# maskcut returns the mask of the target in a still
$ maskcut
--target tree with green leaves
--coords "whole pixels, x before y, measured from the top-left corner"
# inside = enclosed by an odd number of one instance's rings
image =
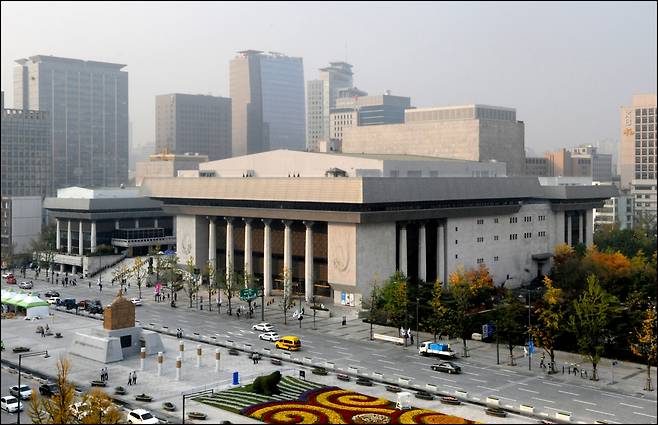
[[[189,299],[189,308],[192,308],[192,299],[194,295],[198,292],[198,287],[195,276],[194,272],[196,268],[193,258],[189,256],[186,262],[186,271],[184,281],[185,283],[184,290],[187,295]]]
[[[562,289],[555,287],[552,281],[548,276],[544,276],[544,283],[546,290],[543,297],[542,306],[535,311],[538,323],[537,325],[531,327],[531,335],[539,343],[538,345],[548,352],[550,357],[549,373],[556,373],[555,366],[555,353],[556,343],[563,330],[563,322],[565,314],[565,300]]]
[[[568,328],[575,335],[579,351],[593,366],[591,380],[598,380],[597,367],[604,349],[604,343],[609,334],[609,325],[613,315],[619,311],[619,303],[616,297],[607,293],[601,286],[595,275],[589,275],[587,279],[587,288],[578,299],[573,301],[573,315],[569,317]]]
[[[454,301],[451,306],[453,321],[453,328],[455,333],[462,339],[463,347],[463,356],[468,357],[467,339],[470,327],[471,317],[469,312],[474,294],[474,289],[469,283],[465,277],[464,269],[460,266],[456,271],[450,274],[449,279],[449,292]]]
[[[209,311],[212,311],[212,299],[213,295],[217,293],[219,290],[217,278],[217,273],[213,264],[212,261],[208,260],[204,268],[204,275],[208,276],[208,305]]]
[[[217,278],[219,289],[223,292],[227,299],[228,305],[228,314],[232,316],[232,299],[240,289],[240,279],[237,273],[233,269],[229,268],[229,269],[217,274]]]
[[[519,343],[523,341],[524,328],[523,321],[525,310],[524,304],[508,290],[502,303],[498,304],[495,309],[496,311],[496,317],[495,321],[496,331],[509,350],[509,366],[516,366],[513,355],[513,349]]]
[[[378,284],[377,280],[376,278],[371,281],[370,286],[370,295],[361,299],[362,308],[368,310],[368,319],[367,319],[370,324],[370,340],[373,340],[373,323],[379,319],[380,319],[382,308],[382,300],[381,289]]]
[[[290,270],[285,266],[281,274],[281,278],[284,286],[281,300],[279,302],[279,307],[282,311],[284,316],[284,324],[287,324],[287,312],[295,305],[294,301],[292,297],[292,282]]]
[[[434,342],[438,341],[436,336],[445,333],[451,334],[451,322],[450,311],[443,299],[443,284],[437,279],[434,284],[432,291],[432,296],[428,303],[427,303],[431,309],[429,314],[424,323],[424,327],[432,333],[434,337]]]
[[[381,291],[383,300],[383,308],[387,311],[389,320],[394,326],[398,327],[402,326],[406,328],[408,316],[408,306],[409,302],[408,289],[408,279],[406,275],[400,271],[396,271],[385,283]]]
[[[656,319],[656,307],[651,305],[646,311],[644,320],[640,328],[635,333],[635,340],[631,347],[632,353],[647,361],[647,377],[644,390],[648,391],[652,391],[651,370],[651,365],[656,363],[658,351],[658,322]]]

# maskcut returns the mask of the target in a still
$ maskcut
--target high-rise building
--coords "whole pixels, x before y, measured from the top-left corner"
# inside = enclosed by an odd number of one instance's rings
[[[599,153],[598,149],[590,144],[586,144],[570,149],[572,160],[578,163],[578,161],[582,159],[590,161],[591,167],[591,176],[594,181],[607,182],[612,181],[612,155],[610,154]]]
[[[237,156],[277,149],[305,150],[305,109],[303,63],[302,58],[289,57],[275,52],[264,53],[256,50],[246,50],[240,52],[230,63],[230,95],[232,102],[232,156]]]
[[[388,93],[378,96],[366,96],[362,97],[356,96],[352,97],[348,96],[339,97],[336,101],[335,107],[331,109],[330,118],[330,139],[342,140],[343,131],[354,126],[362,126],[404,123],[405,119],[405,110],[410,108],[410,97],[395,96]]]
[[[231,157],[231,98],[202,95],[176,94],[156,95],[156,152],[160,153],[165,151],[175,154],[183,154],[189,152],[208,156],[210,160],[217,160]]]
[[[656,94],[633,95],[632,106],[621,108],[621,139],[619,164],[622,189],[629,189],[635,200],[635,213],[655,220],[657,211],[657,199],[656,190],[657,186],[656,137]]]
[[[327,140],[330,136],[330,115],[331,109],[335,107],[336,101],[339,97],[340,90],[352,88],[353,84],[353,78],[352,65],[345,62],[330,62],[330,66],[319,69],[320,75],[318,80],[311,80],[307,82],[307,118],[308,122],[307,135],[307,148],[312,151],[317,149],[318,140]]]
[[[418,155],[481,161],[495,160],[506,162],[508,175],[523,175],[525,171],[524,122],[516,120],[516,109],[481,105],[466,105],[449,107],[414,109],[405,110],[405,123],[399,124],[360,126],[344,129],[342,144],[342,151],[346,153],[372,153]]]
[[[52,194],[51,155],[51,123],[48,112],[18,109],[3,109],[2,114],[0,151],[1,155],[0,192],[3,197],[22,196],[37,196],[44,197]]]
[[[50,134],[51,138],[50,155],[52,159],[52,193],[58,188],[77,185],[92,186],[115,186],[127,182],[129,157],[128,73],[122,70],[126,65],[39,55],[15,61],[19,64],[15,69],[14,94],[15,108],[26,110],[30,109],[48,112],[51,126]]]

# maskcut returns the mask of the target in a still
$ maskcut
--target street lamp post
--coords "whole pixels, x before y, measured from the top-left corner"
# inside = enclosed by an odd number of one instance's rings
[[[312,296],[313,310],[313,330],[317,329],[316,328],[316,309],[317,311],[316,299],[315,295]]]
[[[19,354],[18,377],[18,393],[19,409],[17,413],[17,424],[20,425],[20,419],[21,413],[20,415],[21,396],[20,391],[21,385],[21,381],[22,357],[30,357],[43,355],[45,359],[46,358],[50,357],[47,350],[44,351],[34,352],[31,353]]]
[[[531,325],[531,313],[530,292],[530,288],[528,288],[527,291],[528,313],[528,326],[527,330],[528,334],[528,362],[529,372],[531,369],[531,361],[532,355],[531,348],[531,331],[530,333]]]
[[[419,305],[420,299],[418,296],[416,299],[416,336],[417,348],[419,348]]]
[[[182,418],[182,424],[185,424],[185,405],[186,399],[202,395],[210,394],[214,394],[214,389],[209,389],[211,390],[205,390],[188,393],[183,393],[183,397]]]

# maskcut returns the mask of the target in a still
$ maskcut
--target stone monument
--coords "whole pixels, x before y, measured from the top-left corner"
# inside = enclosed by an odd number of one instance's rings
[[[103,328],[93,328],[89,330],[76,332],[70,349],[70,353],[104,363],[116,362],[140,353],[140,349],[144,346],[147,355],[156,354],[165,351],[159,333],[144,330],[140,327],[135,325],[135,305],[124,297],[120,290],[117,296],[111,304],[105,307],[104,312]]]

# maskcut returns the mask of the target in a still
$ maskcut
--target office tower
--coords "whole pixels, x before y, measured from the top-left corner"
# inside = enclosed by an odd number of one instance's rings
[[[612,154],[607,154],[599,153],[598,149],[590,144],[584,144],[570,150],[574,168],[577,167],[581,160],[589,161],[590,165],[590,172],[593,181],[604,182],[608,182],[612,181]]]
[[[120,70],[126,65],[39,55],[15,61],[19,64],[15,69],[14,95],[16,109],[30,109],[48,112],[51,124],[52,194],[56,188],[72,186],[115,186],[127,182],[129,157],[128,110],[128,73]]]
[[[655,220],[657,209],[656,189],[657,185],[656,144],[656,94],[649,94],[633,95],[632,106],[621,108],[621,135],[620,158],[619,163],[622,189],[630,189],[631,194],[635,199],[635,210],[636,214]]]
[[[264,53],[256,50],[241,51],[230,63],[230,95],[232,103],[232,156],[237,156],[277,149],[305,150],[306,146],[305,139],[305,110],[303,64],[302,58],[289,57],[277,52]]]
[[[394,96],[389,92],[378,96],[345,96],[339,97],[336,101],[335,107],[331,109],[330,118],[330,139],[342,140],[343,131],[354,126],[363,126],[404,123],[405,117],[405,110],[410,108],[410,97]],[[341,91],[341,93],[349,94],[350,91]]]
[[[189,152],[208,156],[210,160],[229,158],[231,154],[231,98],[202,95],[176,94],[156,95],[156,153],[167,151],[174,154],[183,154]]]
[[[343,129],[342,151],[346,153],[369,153],[419,155],[480,161],[496,160],[506,163],[508,175],[525,175],[524,122],[516,120],[516,109],[481,105],[466,105],[449,107],[414,109],[405,110],[405,123],[395,124],[360,126]]]
[[[344,62],[330,62],[330,66],[319,69],[320,75],[318,80],[311,80],[307,82],[307,120],[308,124],[307,133],[307,148],[312,151],[317,150],[317,145],[319,140],[326,140],[330,138],[330,115],[331,109],[335,107],[339,94],[340,90],[352,88],[353,80],[352,65]]]

